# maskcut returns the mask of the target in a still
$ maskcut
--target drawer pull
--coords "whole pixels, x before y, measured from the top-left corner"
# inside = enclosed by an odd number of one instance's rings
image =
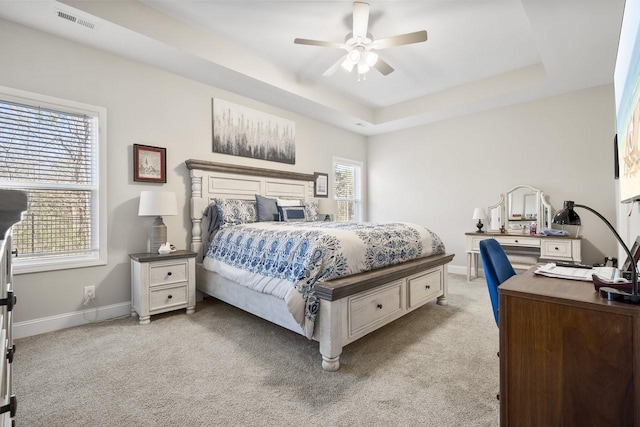
[[[430,289],[430,285],[426,285],[425,287],[426,289]]]
[[[557,251],[560,249],[557,247],[555,247],[555,250]]]
[[[170,276],[172,275],[172,272],[168,271],[170,272],[167,272],[167,275]]]
[[[515,243],[519,243],[519,242],[516,238]]]
[[[19,253],[18,248],[15,248],[12,252],[11,250],[11,254],[15,256],[13,257],[18,257]]]
[[[166,298],[171,299],[172,297],[172,295],[168,295],[168,297]]]
[[[383,305],[382,307],[382,304],[377,304],[377,308],[380,309],[382,309]]]

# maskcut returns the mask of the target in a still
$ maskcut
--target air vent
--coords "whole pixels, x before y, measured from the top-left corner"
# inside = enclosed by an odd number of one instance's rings
[[[78,17],[77,23],[86,27],[90,29],[94,29],[95,28],[95,24],[89,21],[79,18]]]
[[[56,14],[58,17],[77,24],[92,30],[96,28],[97,25],[93,22],[80,18],[69,13],[61,10],[56,10]]]
[[[68,20],[72,22],[76,22],[77,20],[77,18],[76,17],[62,11],[57,11],[57,16],[64,19]]]

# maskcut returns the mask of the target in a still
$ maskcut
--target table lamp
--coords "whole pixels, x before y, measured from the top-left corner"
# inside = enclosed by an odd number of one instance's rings
[[[319,207],[320,213],[325,215],[322,220],[327,221],[331,221],[335,216],[338,210],[338,205],[336,200],[331,198],[319,198]]]
[[[477,228],[478,228],[477,233],[485,233],[482,229],[483,225],[482,220],[486,220],[487,216],[484,208],[475,208],[474,211],[472,220],[473,219],[477,219],[478,223],[476,224]]]
[[[555,224],[566,225],[572,225],[581,226],[581,221],[579,216],[574,210],[575,207],[586,209],[594,214],[606,224],[624,250],[631,263],[632,269],[632,292],[630,293],[609,287],[601,287],[599,291],[602,298],[615,301],[632,304],[636,304],[640,303],[640,295],[638,295],[638,273],[636,263],[630,251],[612,225],[603,216],[593,209],[584,205],[576,204],[572,201],[564,201],[563,208],[555,214],[552,222]]]
[[[157,253],[162,243],[166,242],[167,238],[167,228],[162,219],[162,215],[177,215],[177,206],[175,193],[171,192],[153,191],[142,191],[140,196],[139,211],[138,216],[156,216],[155,220],[151,227],[150,242],[150,253]]]

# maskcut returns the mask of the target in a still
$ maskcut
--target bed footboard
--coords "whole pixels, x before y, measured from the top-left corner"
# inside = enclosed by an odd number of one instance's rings
[[[447,265],[453,258],[453,254],[428,257],[385,269],[365,273],[316,285],[316,295],[322,299],[313,339],[319,340],[323,370],[334,371],[340,368],[339,358],[344,346],[434,300],[441,305],[447,305]]]

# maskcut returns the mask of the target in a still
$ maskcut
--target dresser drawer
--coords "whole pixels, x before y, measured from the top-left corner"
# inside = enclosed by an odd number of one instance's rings
[[[149,311],[169,309],[181,305],[186,305],[188,301],[188,284],[186,283],[178,285],[158,287],[150,290],[149,299]]]
[[[170,262],[156,263],[150,264],[150,274],[149,286],[154,286],[188,281],[188,260],[179,260]]]
[[[402,310],[402,280],[391,284],[383,288],[366,294],[361,296],[350,298],[348,302],[348,311],[349,333],[351,336],[375,328],[377,324],[384,323],[385,319],[396,314]]]
[[[412,277],[408,279],[408,307],[411,308],[429,301],[440,295],[442,292],[441,282],[442,284],[442,270],[438,269],[438,270]]]
[[[530,237],[522,236],[524,237],[508,236],[500,236],[495,238],[501,245],[506,246],[532,247],[540,247],[541,245],[540,238]]]
[[[541,258],[554,259],[566,259],[570,260],[573,258],[572,251],[572,242],[569,240],[561,240],[557,239],[553,240],[549,239],[550,240],[544,240],[541,249]]]

